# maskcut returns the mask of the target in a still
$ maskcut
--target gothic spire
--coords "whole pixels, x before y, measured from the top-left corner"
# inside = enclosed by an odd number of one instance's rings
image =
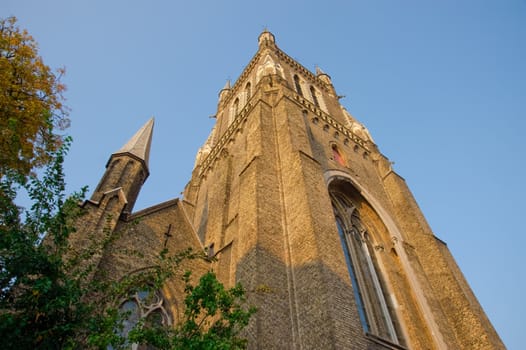
[[[129,153],[137,157],[142,160],[147,168],[148,166],[150,149],[153,130],[154,122],[154,117],[147,121],[125,145],[114,154]]]

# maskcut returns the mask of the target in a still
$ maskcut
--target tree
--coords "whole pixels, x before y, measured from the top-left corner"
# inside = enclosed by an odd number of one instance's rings
[[[55,73],[46,65],[38,54],[38,47],[36,42],[28,32],[17,27],[15,17],[10,17],[6,19],[0,19],[0,177],[4,176],[7,170],[14,171],[23,175],[28,175],[34,167],[39,167],[47,163],[50,159],[50,152],[57,150],[62,141],[62,137],[54,132],[68,126],[68,111],[64,104],[63,93],[66,87],[59,81],[65,69],[60,69]]]
[[[140,344],[154,345],[157,349],[188,350],[200,350],[204,349],[217,350],[238,350],[246,348],[247,340],[240,336],[240,332],[248,323],[252,314],[257,310],[253,307],[247,309],[243,307],[245,291],[240,284],[230,289],[226,289],[217,279],[215,274],[210,271],[201,276],[197,285],[193,286],[190,282],[191,273],[187,271],[184,275],[185,288],[186,296],[184,300],[184,319],[174,328],[156,327],[150,323],[139,323],[129,334],[130,341]]]
[[[68,237],[72,230],[71,221],[78,212],[76,202],[78,195],[65,199],[64,192],[64,179],[62,171],[62,163],[69,142],[67,138],[65,145],[53,154],[48,154],[53,159],[46,169],[42,181],[33,176],[29,182],[20,181],[23,185],[14,185],[12,180],[21,174],[10,174],[1,180],[2,191],[4,195],[0,197],[2,213],[0,220],[0,343],[2,348],[62,348],[71,341],[90,313],[90,305],[81,301],[83,293],[78,279],[68,275],[62,258]],[[14,200],[19,186],[25,187],[33,204],[23,221],[21,208],[15,205]],[[47,233],[48,244],[42,244],[42,240]]]
[[[184,274],[182,282],[187,288],[185,320],[174,328],[142,319],[124,333],[124,325],[129,315],[120,309],[118,302],[133,292],[159,290],[167,279],[175,276],[182,261],[188,259],[206,258],[204,252],[185,251],[169,256],[166,251],[159,252],[157,266],[117,281],[109,279],[88,280],[96,266],[82,264],[85,258],[95,253],[96,245],[84,247],[83,253],[74,256],[70,255],[70,237],[75,234],[75,225],[81,219],[82,211],[78,205],[87,189],[68,197],[65,194],[63,163],[72,138],[59,136],[55,131],[64,127],[67,120],[67,109],[62,105],[64,86],[59,83],[61,71],[56,76],[37,54],[37,44],[27,32],[18,30],[15,17],[0,21],[0,349],[34,349],[125,348],[131,342],[154,345],[159,349],[242,349],[246,343],[238,334],[247,323],[254,310],[243,308],[244,292],[240,285],[226,290],[217,280],[213,272],[206,273],[194,287],[190,282],[190,273]],[[21,191],[26,191],[32,206],[25,210],[15,204],[16,195]],[[43,167],[40,178],[33,171],[35,167]],[[109,236],[107,244],[117,236]]]
[[[117,281],[109,279],[93,280],[86,284],[86,278],[95,267],[79,264],[83,259],[94,252],[96,245],[86,247],[81,255],[69,256],[69,237],[74,234],[74,224],[82,213],[78,203],[84,192],[65,198],[64,189],[63,161],[71,139],[66,138],[62,148],[50,154],[51,162],[46,166],[41,179],[32,174],[21,186],[26,189],[33,204],[22,221],[22,210],[14,204],[16,189],[12,184],[9,176],[0,181],[5,196],[0,197],[1,214],[0,219],[0,348],[47,349],[106,348],[111,345],[115,349],[125,348],[131,343],[154,345],[157,349],[243,349],[247,342],[238,335],[256,310],[244,307],[244,289],[239,285],[227,290],[211,271],[203,275],[195,286],[190,283],[190,273],[186,271],[181,278],[186,290],[184,320],[173,328],[148,320],[140,320],[126,333],[121,332],[129,314],[119,309],[118,302],[131,293],[142,291],[154,292],[162,287],[166,280],[181,272],[178,268],[183,260],[205,258],[204,252],[185,251],[169,256],[167,251],[160,251],[156,267]],[[85,266],[78,270],[75,266]]]

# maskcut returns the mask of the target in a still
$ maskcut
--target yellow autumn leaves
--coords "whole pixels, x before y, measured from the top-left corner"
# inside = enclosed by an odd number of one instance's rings
[[[56,149],[61,144],[61,136],[55,132],[66,128],[69,123],[67,108],[63,105],[64,99],[62,94],[65,90],[65,86],[59,80],[64,71],[62,68],[54,72],[46,65],[38,54],[38,47],[36,42],[26,31],[18,28],[15,16],[0,20],[0,178],[9,170],[13,170],[22,175],[28,175],[31,170],[44,164],[49,160],[49,152]]]

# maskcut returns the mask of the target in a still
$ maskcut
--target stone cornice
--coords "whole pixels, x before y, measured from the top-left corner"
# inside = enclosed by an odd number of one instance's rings
[[[132,215],[128,216],[126,221],[132,221],[141,217],[143,217],[170,207],[178,205],[180,199],[176,198],[155,205],[141,210],[131,214]]]
[[[279,58],[296,70],[302,73],[305,78],[309,80],[310,83],[314,84],[323,91],[330,93],[330,89],[327,87],[326,83],[321,80],[314,74],[279,48],[275,43],[266,43],[260,47],[249,63],[244,69],[231,88],[230,93],[224,100],[222,104],[223,106],[228,104],[232,98],[238,94],[238,90],[242,88],[242,84],[254,68],[265,51],[273,52]]]
[[[118,198],[125,206],[128,202],[123,190],[121,186],[116,188],[103,192],[101,198],[97,201],[90,199],[83,201],[80,206],[83,208],[84,207],[88,204],[95,205],[93,206],[99,207],[103,201],[106,197],[110,198],[113,194],[117,194]]]
[[[261,50],[259,50],[253,57],[249,63],[244,69],[234,84],[231,88],[229,95],[226,97],[221,105],[224,106],[228,104],[233,97],[237,95],[237,93],[240,88],[241,84],[245,81],[247,77],[254,68],[258,61],[261,56]]]
[[[219,158],[223,149],[227,146],[229,142],[234,140],[233,135],[240,129],[242,124],[246,121],[249,113],[261,100],[255,101],[258,94],[254,94],[251,99],[238,114],[204,160],[201,162],[198,176],[201,177],[212,167],[214,162]],[[342,135],[369,152],[371,151],[367,141],[365,141],[335,119],[314,105],[303,97],[286,87],[288,93],[284,94],[288,99],[303,108],[310,111],[323,122],[337,131]]]
[[[134,159],[140,163],[145,171],[145,181],[149,176],[150,172],[149,171],[148,165],[146,164],[145,160],[134,154],[129,152],[123,152],[119,153],[116,153],[112,154],[107,162],[106,167],[107,168],[110,164],[113,158],[122,157],[128,157]]]
[[[293,95],[288,98],[297,104],[302,107],[308,110],[318,117],[320,120],[337,131],[343,136],[344,136],[351,140],[356,144],[360,146],[367,151],[371,151],[368,146],[368,142],[364,140],[358,136],[331,116],[323,111],[312,103],[303,97],[296,93],[290,90]]]
[[[325,83],[319,79],[316,75],[311,72],[306,68],[291,57],[278,47],[276,45],[276,55],[281,59],[288,63],[292,67],[303,74],[303,76],[309,80],[312,83],[317,85],[317,87],[323,90],[328,93],[330,92]]]
[[[249,101],[237,115],[229,126],[228,128],[215,145],[205,159],[201,162],[199,172],[199,178],[211,167],[215,160],[219,158],[221,150],[225,147],[231,139],[235,132],[240,128],[242,123],[246,120],[249,112],[254,107],[253,101]]]

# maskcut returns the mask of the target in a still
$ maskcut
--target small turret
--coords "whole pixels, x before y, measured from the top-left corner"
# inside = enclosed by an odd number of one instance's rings
[[[258,38],[258,43],[261,48],[262,45],[269,44],[275,44],[275,38],[273,34],[266,29],[260,34],[260,35]]]
[[[219,104],[221,104],[227,97],[229,95],[231,91],[231,87],[230,80],[227,80],[224,87],[220,90],[219,95]]]
[[[154,123],[154,119],[152,117],[123,147],[116,152],[112,154],[106,166],[106,171],[91,199],[93,201],[99,201],[103,194],[118,188],[121,188],[127,202],[125,211],[131,212],[139,193],[141,187],[149,174],[148,163]]]
[[[325,83],[331,85],[332,85],[331,77],[329,75],[322,71],[322,70],[320,67],[316,66],[316,76]]]
[[[327,85],[327,86],[331,91],[334,96],[336,96],[336,92],[334,87],[332,83],[331,77],[323,71],[322,70],[320,67],[316,67],[316,74],[317,78],[325,84]]]

